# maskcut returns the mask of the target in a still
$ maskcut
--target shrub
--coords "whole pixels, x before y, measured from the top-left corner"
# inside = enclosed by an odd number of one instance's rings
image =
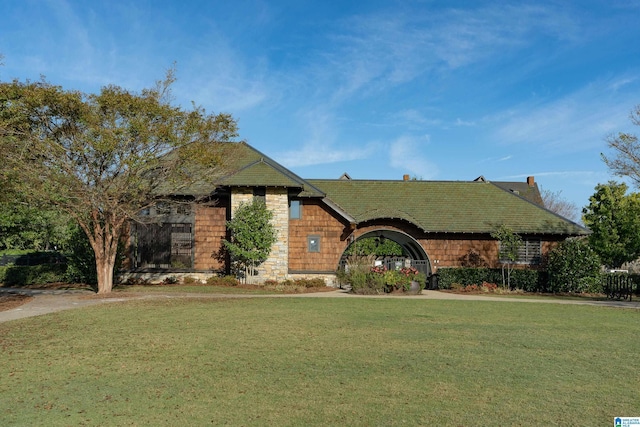
[[[4,267],[0,267],[0,283],[10,286],[23,286],[50,283],[65,282],[66,264],[40,264],[42,265],[24,266],[11,265]]]
[[[238,286],[239,282],[238,279],[233,276],[212,276],[207,279],[206,282],[208,285],[215,286]]]
[[[441,289],[460,289],[470,285],[476,285],[480,286],[484,283],[502,283],[502,274],[501,269],[485,268],[470,268],[466,267],[458,268],[453,267],[451,268],[440,268],[438,271],[438,284]],[[527,292],[543,292],[547,290],[548,286],[547,273],[543,271],[517,269],[512,272],[510,281],[513,289],[520,289]]]
[[[326,285],[324,279],[318,278],[302,278],[298,279],[294,279],[294,285],[306,288],[316,288],[325,287]]]
[[[550,285],[550,290],[554,292],[602,292],[601,264],[600,259],[588,243],[582,239],[567,239],[561,243],[549,253],[548,266]]]
[[[342,283],[348,283],[351,287],[352,293],[363,294],[374,294],[398,290],[402,290],[406,291],[410,290],[412,282],[418,282],[420,291],[425,288],[426,280],[426,276],[413,267],[406,267],[396,270],[388,270],[382,266],[372,266],[374,258],[372,256],[366,257],[360,257],[350,256],[347,262],[347,266],[344,271],[338,271],[337,275]]]
[[[186,285],[198,285],[202,283],[197,279],[191,276],[185,276],[182,280],[183,284]]]

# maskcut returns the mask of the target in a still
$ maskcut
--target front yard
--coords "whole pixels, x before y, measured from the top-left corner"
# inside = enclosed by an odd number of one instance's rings
[[[555,304],[360,298],[347,299],[281,298],[134,301],[108,304],[0,324],[4,372],[0,378],[0,425],[224,425],[610,425],[614,416],[638,416],[640,372],[631,364],[640,350],[640,311]]]

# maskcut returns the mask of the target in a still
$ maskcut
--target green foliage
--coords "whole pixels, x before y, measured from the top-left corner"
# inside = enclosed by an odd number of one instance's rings
[[[268,258],[272,247],[277,239],[277,232],[271,222],[273,214],[262,200],[255,199],[250,203],[241,203],[235,211],[231,220],[227,222],[227,227],[231,234],[231,239],[224,241],[225,248],[230,252],[233,262],[239,265],[244,271],[245,277],[254,275],[254,269]]]
[[[214,181],[220,165],[220,142],[226,142],[237,136],[236,122],[227,114],[207,115],[200,107],[187,111],[171,105],[170,85],[176,80],[171,69],[165,79],[151,88],[135,93],[113,85],[102,88],[98,95],[65,90],[45,81],[0,83],[0,150],[3,154],[3,161],[0,165],[0,185],[11,185],[13,191],[31,205],[50,207],[73,217],[87,235],[95,255],[98,274],[98,293],[110,292],[119,239],[126,223],[133,219],[141,220],[139,212],[158,201],[159,196],[173,194],[197,181]]]
[[[326,287],[326,283],[324,279],[320,278],[299,278],[295,279],[287,279],[279,283],[277,280],[266,280],[263,285],[268,288],[277,289],[287,289],[300,290],[316,288],[322,288]]]
[[[502,279],[502,270],[489,268],[442,268],[438,269],[438,284],[440,289],[453,289],[456,285],[463,286],[475,285],[479,286],[485,283],[499,283]],[[547,275],[545,271],[517,269],[511,273],[511,289],[520,289],[527,292],[543,292],[547,291]]]
[[[95,256],[88,239],[86,235],[79,226],[73,225],[70,229],[68,240],[64,243],[67,249],[66,254],[68,266],[65,276],[65,281],[72,283],[85,283],[91,285],[97,285],[97,274]]]
[[[549,253],[548,264],[548,268],[550,284],[550,290],[554,292],[600,292],[602,284],[601,269],[601,264],[600,259],[594,249],[582,239],[567,239],[561,243]]]
[[[32,206],[16,199],[17,195],[0,204],[0,250],[9,249],[44,250],[62,249],[67,236],[68,225],[70,218],[55,211]]]
[[[388,270],[383,266],[372,267],[374,256],[370,255],[367,257],[350,256],[347,262],[345,270],[339,270],[338,275],[342,283],[349,284],[353,293],[362,294],[378,294],[398,290],[409,291],[413,282],[417,282],[419,286],[419,291],[424,289],[426,282],[426,276],[414,268],[408,267],[398,269]]]
[[[518,253],[523,244],[522,238],[506,225],[502,225],[496,230],[490,236],[499,241],[500,245],[499,250],[499,259],[502,260],[513,263],[518,260]]]
[[[503,263],[502,276],[502,281],[503,287],[511,288],[511,274],[514,269],[514,265],[518,258],[519,251],[523,244],[522,238],[506,225],[502,225],[490,235],[499,241],[499,260]],[[504,266],[506,266],[506,280],[504,273],[505,269]]]
[[[388,239],[373,237],[365,237],[367,238],[360,239],[350,244],[343,254],[349,256],[353,255],[362,256],[374,255],[379,257],[382,256],[387,256],[400,257],[405,255],[404,251],[401,245],[392,240]]]
[[[511,275],[512,289],[518,289],[527,292],[549,292],[549,283],[548,272],[544,271],[525,269],[515,269]]]
[[[640,256],[640,194],[636,193],[626,194],[628,189],[627,184],[610,181],[608,184],[597,184],[595,194],[591,196],[589,205],[583,209],[583,222],[592,232],[588,239],[591,246],[599,256],[604,264],[610,268],[619,268],[623,263],[635,260]]]
[[[25,286],[52,283],[65,282],[67,264],[61,263],[56,264],[45,264],[25,266],[11,265],[4,267],[0,267],[0,283],[6,286]]]

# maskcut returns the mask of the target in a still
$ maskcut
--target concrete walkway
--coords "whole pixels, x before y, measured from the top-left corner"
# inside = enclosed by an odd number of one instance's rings
[[[406,299],[451,300],[484,301],[493,301],[517,303],[540,303],[585,305],[636,309],[640,309],[640,301],[622,301],[610,300],[602,301],[525,298],[514,298],[479,295],[468,295],[426,290],[419,295],[383,295],[363,296],[351,294],[344,290],[301,294],[278,294],[270,295],[236,294],[161,293],[145,294],[112,294],[102,298],[89,291],[67,290],[36,290],[12,288],[0,288],[0,294],[4,293],[30,295],[34,297],[31,301],[16,308],[0,312],[0,323],[23,318],[36,316],[70,309],[107,303],[140,299],[197,298],[209,298],[213,299],[228,298],[383,298]]]

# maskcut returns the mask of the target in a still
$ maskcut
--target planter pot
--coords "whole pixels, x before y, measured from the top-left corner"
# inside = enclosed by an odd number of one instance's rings
[[[410,286],[409,293],[416,294],[420,293],[420,291],[421,291],[419,282],[415,281],[412,281]]]

